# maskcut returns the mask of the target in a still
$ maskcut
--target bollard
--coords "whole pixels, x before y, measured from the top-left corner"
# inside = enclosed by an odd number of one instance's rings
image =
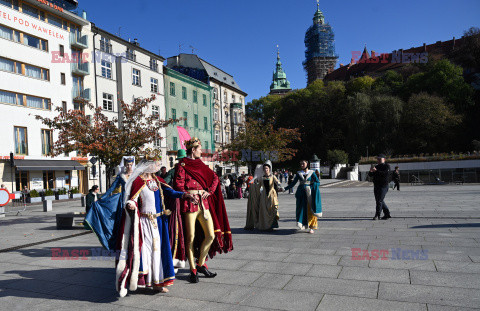
[[[85,196],[82,196],[81,199],[81,206],[84,207],[85,207]]]
[[[6,217],[5,214],[5,207],[3,206],[1,207],[0,208],[0,218],[2,218]]]
[[[52,201],[50,200],[46,200],[44,201],[43,202],[43,211],[45,212],[52,211]]]

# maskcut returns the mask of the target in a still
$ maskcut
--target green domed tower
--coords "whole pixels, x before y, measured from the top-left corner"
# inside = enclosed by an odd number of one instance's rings
[[[286,75],[282,67],[282,64],[280,60],[279,50],[278,50],[277,51],[277,59],[275,72],[273,74],[273,80],[270,86],[270,95],[282,95],[287,93],[291,91],[290,82],[287,80]],[[277,49],[279,48],[277,44]]]

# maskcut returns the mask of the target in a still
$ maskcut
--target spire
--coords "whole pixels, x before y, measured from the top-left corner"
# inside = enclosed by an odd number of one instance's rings
[[[360,59],[366,60],[370,58],[370,56],[366,47],[366,42],[364,48],[364,49]]]
[[[290,82],[287,80],[285,72],[283,71],[282,64],[280,60],[280,56],[279,47],[277,44],[277,59],[275,71],[274,70],[273,76],[272,83],[270,87],[270,93],[285,93],[291,90],[290,86]]]
[[[324,24],[324,18],[323,14],[320,9],[319,6],[319,0],[317,0],[317,9],[314,15],[314,19],[313,17],[314,24]]]

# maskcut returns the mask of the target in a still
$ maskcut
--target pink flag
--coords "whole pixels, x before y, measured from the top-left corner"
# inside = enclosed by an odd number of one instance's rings
[[[177,129],[179,137],[181,149],[187,150],[184,142],[190,140],[191,138],[187,130],[182,127],[178,126],[177,125]]]

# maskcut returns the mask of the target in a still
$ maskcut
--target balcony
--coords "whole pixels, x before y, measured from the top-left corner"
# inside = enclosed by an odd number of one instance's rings
[[[81,49],[88,49],[88,35],[83,35],[80,33],[71,33],[70,36],[70,42],[71,46]]]
[[[74,88],[72,90],[72,96],[73,100],[82,101],[80,100],[89,101],[91,100],[91,89],[85,89],[81,90]]]
[[[242,109],[242,104],[240,103],[231,103],[230,105],[232,109]]]
[[[89,63],[71,63],[71,67],[72,73],[83,76],[88,75],[89,75]]]

